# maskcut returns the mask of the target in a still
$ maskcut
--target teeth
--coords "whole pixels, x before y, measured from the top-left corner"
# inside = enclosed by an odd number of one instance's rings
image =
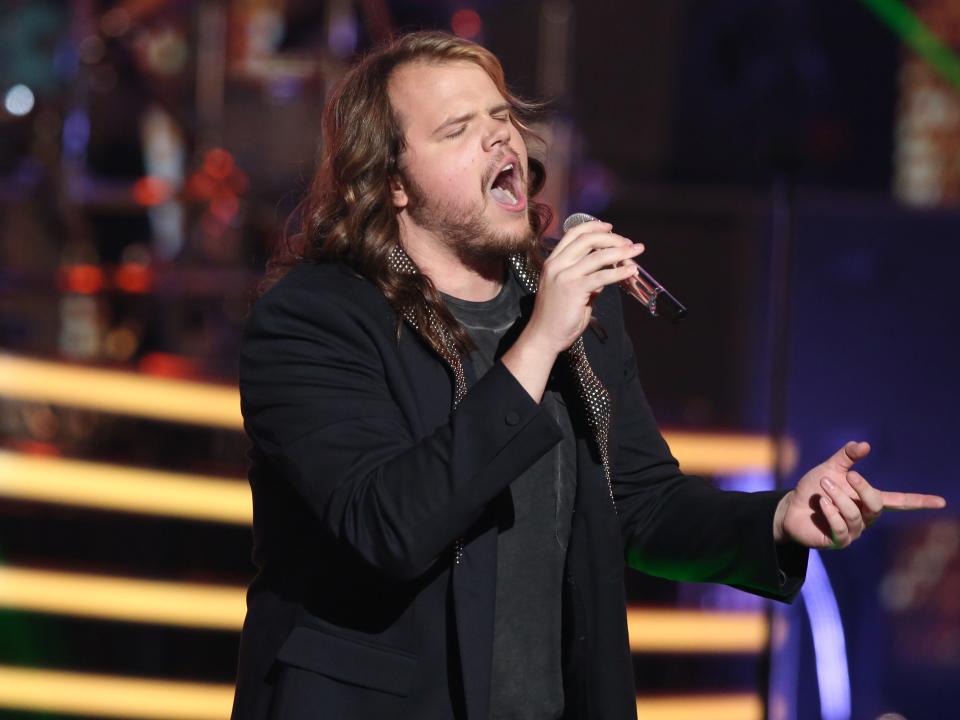
[[[508,171],[513,169],[513,165],[514,164],[510,163],[503,168],[502,168],[501,172],[503,172]]]
[[[491,193],[497,201],[505,204],[514,205],[517,203],[517,199],[512,190],[505,188],[495,187],[491,189]]]

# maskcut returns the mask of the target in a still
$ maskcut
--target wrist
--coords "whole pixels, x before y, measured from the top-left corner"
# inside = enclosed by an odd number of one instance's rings
[[[796,490],[791,490],[785,495],[780,500],[775,511],[773,522],[773,535],[775,543],[784,543],[790,540],[784,526],[787,513],[789,506],[795,495]]]
[[[501,360],[504,365],[524,388],[535,402],[540,402],[557,354],[536,342],[536,336],[531,337],[524,332],[518,338],[511,348],[504,354]]]
[[[552,366],[561,352],[566,349],[551,341],[547,333],[541,332],[535,324],[535,320],[531,320],[518,337],[514,347],[519,346],[523,353],[540,359],[544,362],[548,362]]]

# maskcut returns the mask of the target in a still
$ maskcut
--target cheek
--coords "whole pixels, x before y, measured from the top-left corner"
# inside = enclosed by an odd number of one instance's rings
[[[442,174],[447,185],[453,187],[470,187],[478,185],[483,169],[477,161],[475,157],[461,157],[463,158],[448,159],[447,164],[443,167]]]

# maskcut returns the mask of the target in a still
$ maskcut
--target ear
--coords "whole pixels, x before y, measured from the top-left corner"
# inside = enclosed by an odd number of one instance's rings
[[[408,205],[409,199],[402,181],[398,175],[391,175],[389,181],[390,190],[393,203],[395,208],[399,210],[403,209]]]

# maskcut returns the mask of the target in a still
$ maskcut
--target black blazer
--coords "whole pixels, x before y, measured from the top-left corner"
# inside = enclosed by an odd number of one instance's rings
[[[249,589],[233,714],[234,720],[321,718],[484,718],[488,715],[498,528],[511,519],[510,482],[562,439],[559,428],[499,362],[475,384],[452,413],[452,379],[447,367],[409,326],[398,327],[395,313],[374,286],[340,264],[304,264],[295,268],[255,304],[245,331],[240,358],[240,386],[245,427],[252,442],[250,477],[254,503],[254,560],[260,571]],[[675,579],[729,583],[766,596],[789,599],[800,589],[807,553],[778,554],[772,539],[772,516],[782,493],[745,494],[719,491],[701,479],[682,474],[658,430],[641,389],[616,289],[600,295],[593,312],[605,332],[588,331],[585,338],[589,361],[613,399],[610,451],[614,508],[599,459],[572,393],[568,400],[578,439],[577,492],[564,581],[563,663],[567,718],[635,718],[635,693],[627,634],[623,579],[625,561],[643,571]],[[463,537],[463,555],[455,560],[452,545]]]

